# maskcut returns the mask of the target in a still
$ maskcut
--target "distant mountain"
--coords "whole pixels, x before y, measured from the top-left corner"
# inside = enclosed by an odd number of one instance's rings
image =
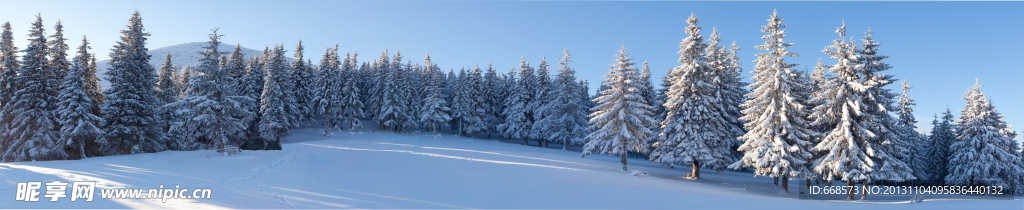
[[[178,71],[186,65],[192,66],[196,66],[200,58],[200,54],[207,43],[205,42],[194,42],[168,46],[148,51],[151,56],[150,64],[157,70],[161,68],[167,54],[170,53],[172,57],[172,63],[176,65]],[[97,76],[102,79],[101,84],[104,88],[109,88],[110,84],[105,75],[109,67],[108,60],[97,61]],[[242,47],[241,52],[247,60],[251,56],[259,56],[263,52],[248,48]],[[220,53],[226,55],[231,53],[234,49],[236,45],[222,44],[218,49]]]

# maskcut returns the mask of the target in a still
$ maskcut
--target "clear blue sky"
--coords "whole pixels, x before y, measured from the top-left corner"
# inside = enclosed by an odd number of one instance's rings
[[[833,63],[820,51],[838,36],[832,32],[845,20],[850,35],[860,38],[869,26],[875,32],[874,38],[882,44],[880,53],[892,56],[886,61],[895,68],[886,73],[911,82],[917,100],[916,115],[924,132],[929,128],[932,115],[949,107],[957,116],[964,103],[962,96],[978,77],[986,85],[983,89],[1012,125],[1024,126],[1024,30],[1024,2],[542,2],[392,1],[380,2],[358,1],[71,1],[19,1],[1,0],[0,21],[11,21],[19,47],[24,49],[28,26],[40,12],[50,34],[55,20],[63,21],[71,46],[76,47],[82,35],[88,35],[100,59],[105,59],[131,14],[136,9],[141,12],[145,26],[151,34],[148,45],[151,49],[188,42],[204,41],[212,28],[219,27],[224,41],[255,49],[283,43],[290,51],[300,38],[306,46],[306,56],[318,61],[325,48],[338,42],[342,51],[359,51],[361,62],[377,58],[384,49],[399,50],[407,58],[420,63],[427,52],[444,69],[492,63],[502,72],[517,64],[522,55],[535,66],[544,55],[554,67],[563,48],[568,48],[573,57],[578,77],[591,80],[592,92],[607,71],[620,45],[624,43],[637,63],[649,62],[657,81],[670,68],[677,65],[679,41],[684,38],[685,19],[691,12],[699,16],[706,37],[715,26],[727,42],[735,41],[741,48],[745,71],[752,69],[756,45],[762,44],[760,28],[775,8],[788,24],[787,41],[797,44],[789,50],[802,56],[787,61],[802,65],[797,68],[812,68],[818,58]],[[898,92],[898,84],[889,86]]]

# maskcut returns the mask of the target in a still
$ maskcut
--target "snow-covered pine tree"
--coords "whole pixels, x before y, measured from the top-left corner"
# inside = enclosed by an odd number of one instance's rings
[[[640,77],[638,83],[643,87],[645,87],[640,90],[640,94],[652,109],[656,111],[661,104],[657,104],[657,93],[655,88],[651,80],[651,76],[650,68],[647,61],[644,61],[643,66],[641,70]],[[657,130],[657,125],[652,126],[652,130]]]
[[[788,193],[788,179],[801,177],[810,178],[813,173],[809,167],[813,157],[809,151],[813,145],[811,140],[816,134],[807,119],[810,107],[806,106],[802,99],[807,99],[805,83],[799,78],[800,72],[793,69],[797,64],[786,63],[785,57],[795,57],[799,55],[786,50],[794,43],[785,43],[785,26],[776,11],[768,20],[768,24],[763,26],[762,32],[767,34],[761,37],[766,41],[755,48],[767,52],[757,54],[758,58],[755,62],[753,82],[749,86],[753,91],[745,96],[750,99],[742,104],[744,116],[739,119],[747,122],[744,127],[749,131],[737,138],[743,142],[737,150],[745,153],[742,158],[729,167],[737,170],[744,167],[753,169],[755,175],[781,178],[784,191]]]
[[[295,106],[294,110],[297,122],[296,126],[303,124],[308,124],[314,121],[313,118],[312,104],[311,106],[313,88],[310,84],[312,83],[312,75],[310,67],[303,58],[304,48],[300,39],[294,52],[295,61],[294,59],[289,69],[289,73],[292,80],[291,85],[293,94],[292,96]]]
[[[409,116],[407,116],[407,103],[403,93],[404,88],[401,85],[402,73],[400,67],[400,56],[397,52],[395,58],[390,64],[387,59],[386,50],[379,64],[380,68],[385,69],[386,73],[380,88],[380,105],[378,115],[373,119],[377,122],[381,124],[383,130],[389,127],[396,132],[401,130]]]
[[[176,88],[173,79],[175,69],[171,61],[172,57],[170,53],[166,53],[165,61],[161,67],[158,72],[158,77],[156,91],[157,98],[159,99],[161,105],[175,102],[176,100],[174,89]]]
[[[242,79],[246,74],[246,66],[247,62],[244,58],[244,56],[241,52],[240,44],[236,43],[235,47],[229,55],[227,55],[226,59],[221,61],[225,63],[224,67],[227,71],[230,77],[233,78],[236,83],[231,85],[236,93],[241,93],[237,91],[240,89]]]
[[[545,111],[543,110],[553,97],[551,94],[552,88],[551,80],[547,62],[546,61],[546,57],[542,57],[542,60],[539,64],[536,70],[535,81],[535,90],[534,99],[531,103],[531,107],[535,108],[533,117],[534,121],[538,121],[544,118]],[[550,140],[543,134],[542,129],[531,129],[530,139],[536,139],[541,146],[547,147]]]
[[[504,121],[501,117],[501,103],[502,97],[498,95],[501,94],[500,89],[503,81],[500,77],[497,71],[493,68],[492,64],[488,64],[488,68],[483,77],[483,83],[481,91],[481,97],[483,97],[481,104],[485,110],[481,118],[484,124],[483,132],[487,134],[487,138],[491,138],[491,134],[497,130],[496,126]]]
[[[1019,187],[1024,170],[1016,163],[1017,159],[1013,138],[1015,134],[1011,131],[986,95],[979,90],[983,85],[978,82],[963,97],[967,102],[957,123],[959,127],[957,136],[950,148],[951,153],[948,168],[949,173],[945,178],[945,185],[962,186],[1002,186],[1009,188]]]
[[[423,105],[420,112],[419,121],[430,131],[437,135],[437,131],[442,125],[446,125],[452,119],[449,115],[450,110],[444,98],[445,98],[443,90],[438,84],[442,81],[441,76],[445,75],[438,69],[433,68],[433,65],[428,53],[425,59],[425,66],[432,67],[428,68],[426,84],[425,89],[427,95],[423,100]]]
[[[44,32],[41,16],[37,15],[37,20],[31,25],[29,36],[29,46],[22,50],[21,66],[15,79],[19,84],[19,88],[12,97],[12,101],[1,111],[12,116],[8,130],[3,137],[7,141],[0,161],[5,162],[66,159],[69,155],[57,144],[59,140],[59,120],[53,111],[56,110],[58,82],[54,77],[55,72],[48,65],[48,55],[50,50],[47,46],[47,38]]]
[[[101,137],[103,133],[99,126],[103,120],[92,112],[98,105],[85,93],[86,83],[84,75],[89,63],[88,42],[83,36],[83,44],[81,45],[70,70],[63,80],[61,87],[61,91],[57,99],[58,103],[56,113],[60,123],[61,127],[59,134],[59,140],[55,149],[62,149],[73,159],[85,159],[87,155],[97,153],[94,151],[86,152],[87,149],[99,148],[99,144],[103,143]]]
[[[507,117],[504,123],[498,126],[498,130],[505,136],[511,138],[524,138],[524,145],[529,145],[529,139],[530,131],[534,122],[533,113],[536,109],[531,106],[533,100],[537,99],[533,97],[536,92],[534,70],[523,57],[520,63],[519,70],[519,74],[515,81],[515,86],[505,102],[506,107],[503,111],[503,115]]]
[[[916,179],[912,174],[912,168],[907,164],[912,142],[903,141],[898,133],[900,130],[890,112],[898,111],[895,106],[897,94],[891,92],[891,90],[884,87],[897,81],[892,75],[880,74],[892,67],[883,61],[890,56],[878,55],[880,44],[874,41],[872,37],[873,32],[869,28],[862,42],[860,49],[856,50],[860,61],[863,65],[861,70],[865,84],[870,85],[860,103],[869,105],[859,111],[869,114],[867,120],[872,122],[868,128],[876,137],[878,145],[877,149],[884,150],[883,154],[875,153],[885,161],[877,169],[893,172],[888,174],[884,173],[875,173],[875,180],[882,180],[890,182],[898,182]],[[888,161],[889,156],[896,158],[896,161]]]
[[[591,109],[595,106],[596,106],[596,103],[592,101],[592,98],[589,91],[589,81],[585,79],[583,79],[579,81],[579,85],[580,97],[582,97],[582,104],[584,104],[585,112],[589,115]]]
[[[360,99],[360,90],[357,85],[358,81],[357,72],[355,61],[355,53],[351,58],[347,53],[346,56],[345,61],[342,65],[341,73],[344,83],[340,90],[341,99],[340,104],[344,108],[340,114],[340,125],[347,125],[349,132],[354,132],[356,128],[362,128],[361,122],[359,119],[364,117],[363,103]],[[337,45],[334,50],[337,51]]]
[[[3,110],[4,105],[8,104],[17,89],[17,83],[15,79],[17,76],[17,72],[20,67],[16,54],[18,50],[14,43],[11,26],[9,22],[5,22],[2,27],[3,29],[2,34],[0,34],[0,110]],[[2,127],[3,122],[10,122],[6,119],[0,122],[0,127]],[[2,129],[0,133],[5,133]],[[0,145],[4,145],[1,141]]]
[[[167,105],[177,109],[177,113],[183,116],[183,122],[178,129],[183,129],[186,136],[197,138],[197,143],[180,148],[187,150],[198,149],[215,149],[223,155],[227,156],[238,153],[236,145],[240,136],[244,136],[249,121],[253,120],[252,113],[245,108],[256,102],[248,96],[240,96],[234,91],[236,82],[227,68],[221,68],[220,63],[221,56],[218,50],[221,36],[217,34],[218,29],[214,29],[199,61],[199,65],[194,69],[199,73],[192,76],[191,82],[186,84],[190,89],[189,97],[175,103]]]
[[[333,48],[328,47],[320,61],[319,69],[315,77],[313,97],[312,102],[314,113],[323,117],[325,126],[324,135],[329,136],[330,131],[340,125],[341,114],[343,107],[340,103],[341,101],[339,96],[341,92],[337,90],[344,85],[341,79],[339,70],[341,62],[337,53],[337,45]]]
[[[6,151],[6,146],[8,141],[4,134],[9,131],[9,127],[14,115],[7,112],[5,106],[9,104],[15,92],[18,90],[17,73],[20,67],[16,54],[18,50],[13,41],[12,29],[9,22],[5,22],[2,26],[3,30],[0,34],[0,152]]]
[[[454,69],[450,69],[449,73],[448,74],[445,78],[445,95],[447,96],[446,101],[449,101],[454,107],[453,100],[457,91],[458,85],[458,81],[459,79],[457,75],[455,74]],[[455,125],[451,126],[454,130],[455,126]]]
[[[264,79],[264,87],[261,95],[261,99],[259,131],[262,137],[280,143],[281,138],[288,134],[293,127],[292,122],[289,118],[289,113],[285,104],[287,101],[286,91],[283,86],[291,81],[282,75],[287,74],[287,66],[283,46],[276,46],[269,57],[265,58],[264,68],[266,72]]]
[[[566,48],[563,51],[564,55],[560,60],[558,73],[552,85],[551,100],[542,110],[545,117],[537,121],[532,127],[545,137],[555,143],[561,143],[563,146],[563,150],[570,150],[575,143],[582,142],[582,138],[587,134],[588,120],[587,118],[589,113],[583,103],[584,98],[581,95],[580,87],[576,80],[574,69],[568,66],[571,61],[571,56]],[[637,90],[638,94],[644,92],[642,78],[639,83],[641,88]]]
[[[602,92],[600,96],[594,100],[598,105],[593,108],[589,123],[594,131],[585,137],[587,142],[583,147],[582,157],[594,153],[620,155],[624,171],[628,171],[626,155],[628,151],[646,152],[648,148],[647,139],[655,133],[650,130],[650,125],[657,123],[651,116],[650,108],[640,94],[640,89],[644,88],[636,81],[641,77],[626,53],[627,49],[623,46],[607,75],[604,84],[610,88]]]
[[[49,48],[49,63],[48,65],[51,70],[53,79],[59,82],[64,79],[70,70],[72,62],[68,60],[67,52],[70,48],[66,43],[67,38],[64,38],[63,33],[63,26],[60,20],[56,24],[54,27],[55,34],[50,36],[49,42],[46,44]],[[58,86],[58,92],[60,90]]]
[[[406,64],[401,68],[401,81],[400,86],[405,99],[406,113],[407,118],[403,120],[403,128],[407,131],[416,129],[419,123],[417,118],[419,110],[421,106],[421,100],[418,89],[419,89],[419,75],[410,61],[406,61]]]
[[[664,105],[666,109],[666,118],[661,122],[662,128],[650,160],[673,168],[675,164],[689,164],[693,167],[692,171],[688,176],[694,179],[700,179],[700,167],[707,167],[716,170],[722,170],[734,161],[731,147],[734,143],[732,126],[729,121],[723,118],[722,99],[720,93],[722,80],[718,70],[710,67],[704,55],[708,45],[703,42],[704,38],[699,33],[701,29],[697,26],[698,20],[696,16],[692,14],[686,22],[690,25],[684,30],[690,35],[682,41],[679,52],[681,65],[672,70],[673,84],[667,92],[668,99]]]
[[[177,93],[176,98],[180,100],[181,99],[186,97],[187,92],[187,88],[184,84],[189,83],[191,75],[193,75],[189,64],[187,64],[180,69],[175,80],[176,87],[175,92]]]
[[[713,30],[705,50],[704,54],[708,67],[714,70],[710,72],[712,78],[718,78],[719,82],[716,91],[720,98],[722,118],[727,121],[726,127],[728,131],[727,135],[727,139],[732,139],[730,147],[733,159],[738,159],[744,155],[737,150],[739,146],[742,142],[735,139],[744,134],[744,122],[738,118],[744,116],[740,111],[740,106],[747,99],[743,96],[748,92],[743,87],[744,83],[741,80],[739,72],[735,71],[736,65],[733,64],[733,57],[725,47],[718,45],[721,41],[720,34],[715,27]]]
[[[461,127],[464,134],[471,136],[475,136],[476,133],[486,131],[486,123],[484,117],[486,114],[485,104],[486,102],[484,90],[484,83],[481,70],[477,65],[473,70],[469,72],[464,80],[464,85],[463,89],[467,90],[466,95],[467,110],[469,113],[468,117],[461,121],[465,127]]]
[[[371,68],[373,71],[373,80],[372,84],[373,88],[370,93],[368,108],[370,117],[380,125],[380,130],[385,130],[385,124],[381,121],[376,121],[382,110],[381,105],[382,103],[384,86],[390,73],[390,59],[388,56],[388,49],[381,53],[381,57],[374,61]]]
[[[97,77],[97,72],[98,68],[96,62],[95,53],[90,53],[89,60],[89,68],[85,71],[86,83],[86,93],[92,98],[94,103],[101,105],[104,104],[105,100],[101,86],[100,81],[103,81]],[[100,106],[96,106],[96,108],[93,113],[98,116],[103,116]]]
[[[912,168],[914,177],[915,175],[922,184],[930,181],[925,179],[932,177],[929,173],[926,161],[926,153],[928,150],[928,142],[922,135],[916,131],[916,125],[917,121],[913,114],[913,108],[916,104],[913,98],[908,96],[911,91],[911,87],[905,79],[902,83],[902,93],[897,104],[898,108],[896,112],[897,117],[896,122],[897,133],[903,141],[909,143],[910,148],[908,148],[909,154],[905,156],[904,162]]]
[[[256,102],[245,108],[250,112],[253,113],[253,119],[248,123],[246,131],[248,131],[244,139],[251,139],[260,135],[259,130],[259,123],[262,115],[260,111],[261,105],[261,95],[263,91],[265,81],[264,78],[267,73],[263,69],[262,57],[250,57],[246,63],[246,71],[239,84],[237,92],[238,96],[248,96]]]
[[[839,61],[834,65],[830,65],[830,72],[836,76],[827,80],[822,86],[822,91],[810,102],[820,104],[814,110],[811,117],[815,126],[828,126],[820,143],[816,145],[813,151],[818,151],[822,156],[815,162],[814,169],[824,179],[830,181],[836,179],[846,181],[848,186],[853,186],[855,182],[868,183],[874,181],[883,181],[900,182],[914,179],[910,168],[904,163],[888,152],[892,151],[891,140],[882,132],[890,132],[878,123],[893,123],[882,118],[888,115],[885,108],[879,109],[879,106],[890,106],[882,97],[889,97],[881,95],[872,95],[883,91],[873,90],[881,88],[887,78],[883,75],[873,74],[883,68],[866,69],[862,55],[852,41],[847,41],[845,24],[835,31],[842,38],[832,41],[835,43],[822,51]],[[852,190],[847,199],[853,199]]]
[[[121,32],[121,38],[110,54],[110,67],[106,73],[111,84],[110,88],[104,91],[105,102],[102,109],[104,114],[104,137],[108,143],[104,151],[108,154],[129,154],[159,152],[167,149],[165,133],[160,130],[156,113],[159,101],[155,94],[155,90],[157,74],[155,70],[149,63],[150,56],[145,45],[149,33],[145,32],[140,13],[136,11],[130,19],[127,29]]]
[[[450,124],[452,129],[458,131],[457,134],[462,135],[466,132],[463,132],[465,124],[463,122],[472,117],[468,106],[471,106],[468,97],[468,93],[466,85],[466,75],[465,68],[461,68],[457,77],[451,81],[452,88],[451,111],[451,120]]]

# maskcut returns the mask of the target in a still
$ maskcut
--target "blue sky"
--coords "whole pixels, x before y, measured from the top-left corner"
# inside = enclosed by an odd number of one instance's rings
[[[797,44],[789,49],[801,55],[787,61],[799,64],[798,68],[812,68],[818,58],[833,63],[820,51],[838,37],[833,31],[845,21],[849,34],[859,39],[869,27],[875,32],[874,37],[881,45],[880,54],[892,56],[886,61],[895,68],[887,72],[915,86],[912,95],[917,99],[916,115],[924,131],[931,127],[932,114],[951,108],[957,116],[964,103],[962,97],[977,77],[986,85],[983,89],[1012,125],[1024,126],[1024,61],[1024,2],[616,2],[553,2],[537,1],[487,2],[465,1],[295,1],[19,1],[1,0],[0,21],[11,21],[18,47],[24,48],[28,26],[40,12],[50,34],[57,19],[63,21],[70,46],[77,47],[81,35],[88,35],[100,59],[105,59],[133,10],[139,10],[150,36],[150,49],[188,42],[204,41],[212,28],[219,27],[224,41],[255,49],[283,43],[290,51],[301,38],[307,49],[306,55],[317,61],[325,48],[338,43],[342,51],[359,51],[362,62],[377,58],[384,49],[400,50],[406,58],[420,63],[427,52],[444,69],[493,63],[499,71],[506,72],[524,56],[533,65],[538,64],[542,56],[547,56],[551,65],[556,67],[563,48],[569,48],[578,77],[591,80],[592,92],[607,71],[620,45],[625,44],[635,62],[648,61],[657,80],[670,68],[677,65],[679,43],[684,37],[685,19],[692,13],[698,15],[705,37],[716,26],[726,42],[735,41],[741,48],[745,71],[752,70],[756,45],[762,44],[760,28],[775,8],[788,24],[786,41]],[[898,92],[899,84],[888,86]]]

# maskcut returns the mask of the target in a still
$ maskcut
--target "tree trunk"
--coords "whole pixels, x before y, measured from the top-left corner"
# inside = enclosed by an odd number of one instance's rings
[[[563,143],[563,147],[562,149],[564,150],[568,150],[568,145],[569,145],[567,141],[566,141],[564,142]]]
[[[774,177],[773,180],[774,178],[773,184],[775,185],[779,185],[779,177]]]
[[[527,145],[528,147],[529,143],[528,137],[524,137],[524,145]]]
[[[847,182],[847,193],[848,195],[847,200],[853,200],[854,198],[854,190],[853,192],[854,185],[854,181],[850,180],[848,181]]]
[[[789,194],[788,185],[788,177],[785,175],[784,174],[781,178],[783,188],[785,192],[785,193]]]
[[[627,159],[626,154],[624,151],[621,155],[621,161],[623,165],[623,170],[625,171],[629,171],[627,165]]]
[[[699,161],[695,161],[697,160],[693,161],[692,166],[693,167],[690,176],[695,179],[700,179],[700,165]]]
[[[810,192],[810,184],[811,180],[809,179],[805,179],[805,186],[806,192]]]
[[[868,188],[867,187],[867,181],[863,181],[862,184],[861,196],[861,200],[866,200],[866,193]]]

